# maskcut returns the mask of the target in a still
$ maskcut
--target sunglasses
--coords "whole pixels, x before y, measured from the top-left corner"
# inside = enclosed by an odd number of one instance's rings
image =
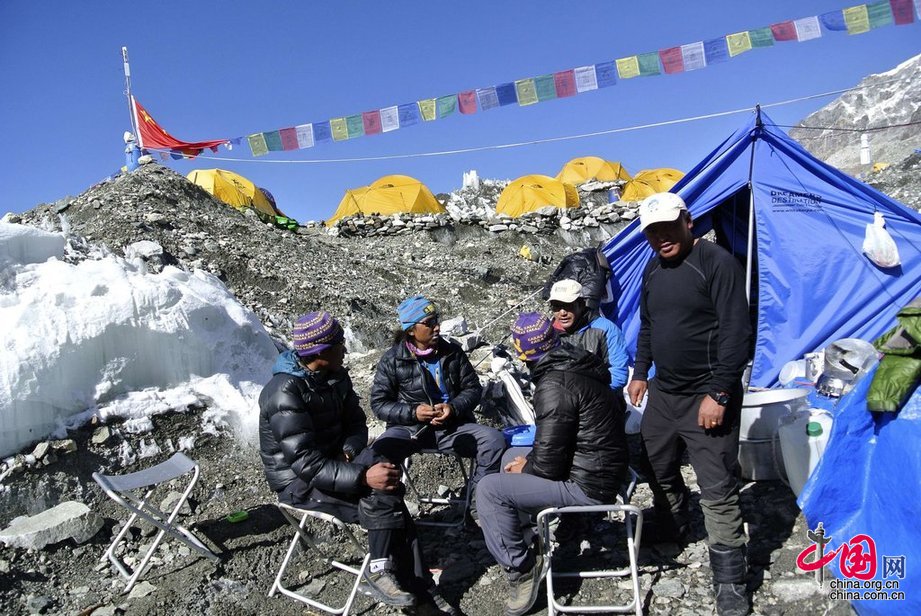
[[[425,320],[419,322],[418,324],[424,325],[428,328],[433,329],[440,323],[440,319],[437,315],[425,319]]]

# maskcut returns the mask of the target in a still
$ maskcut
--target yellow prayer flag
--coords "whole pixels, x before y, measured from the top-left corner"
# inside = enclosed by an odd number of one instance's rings
[[[519,106],[524,106],[531,105],[539,102],[536,90],[536,84],[532,78],[517,80],[515,82],[516,94]]]
[[[752,49],[751,39],[748,31],[746,31],[728,35],[726,37],[730,58]]]
[[[436,101],[435,98],[419,100],[418,104],[422,118],[426,121],[432,121],[436,119]]]
[[[847,8],[843,10],[844,18],[847,28],[848,34],[858,34],[870,31],[870,23],[867,4],[857,6]]]
[[[637,56],[632,56],[630,57],[616,59],[616,64],[618,75],[621,79],[629,79],[640,75],[639,63]]]
[[[346,118],[334,118],[329,120],[333,139],[336,141],[348,140],[348,132]]]

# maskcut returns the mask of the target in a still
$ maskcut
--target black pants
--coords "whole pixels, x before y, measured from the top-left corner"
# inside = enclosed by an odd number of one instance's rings
[[[390,560],[401,587],[412,592],[420,592],[432,586],[432,579],[422,557],[422,552],[415,526],[404,502],[404,489],[402,485],[395,492],[386,492],[365,488],[361,493],[355,494],[340,493],[311,488],[299,478],[296,479],[277,495],[280,501],[302,509],[324,512],[335,516],[345,522],[358,523],[368,531],[369,552],[372,560],[386,559]],[[381,461],[390,461],[370,447],[362,451],[353,461],[367,468]]]
[[[654,379],[649,382],[648,399],[641,425],[644,452],[652,474],[650,482],[657,514],[670,516],[679,524],[686,520],[688,491],[680,472],[681,459],[684,452],[688,452],[691,464],[697,476],[703,513],[710,543],[736,547],[745,544],[744,531],[739,503],[738,472],[739,419],[742,400],[741,386],[733,392],[721,426],[706,430],[698,425],[698,412],[700,404],[706,394],[673,394],[660,391]]]

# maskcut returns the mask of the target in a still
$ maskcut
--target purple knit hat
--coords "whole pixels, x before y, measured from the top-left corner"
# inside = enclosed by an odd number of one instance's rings
[[[344,341],[344,331],[338,321],[325,311],[319,311],[306,314],[298,318],[292,331],[291,335],[294,345],[295,352],[301,357],[309,357],[320,353],[331,347]]]
[[[538,361],[548,352],[559,344],[558,332],[552,327],[551,321],[544,315],[536,312],[520,313],[511,329],[513,345],[518,352],[518,358],[524,361]]]

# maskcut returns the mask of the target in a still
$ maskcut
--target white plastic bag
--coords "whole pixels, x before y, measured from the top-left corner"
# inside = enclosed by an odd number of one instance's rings
[[[881,268],[891,268],[900,265],[900,259],[897,247],[894,240],[885,228],[885,221],[881,213],[874,212],[874,223],[866,225],[866,231],[862,249],[869,259]]]

